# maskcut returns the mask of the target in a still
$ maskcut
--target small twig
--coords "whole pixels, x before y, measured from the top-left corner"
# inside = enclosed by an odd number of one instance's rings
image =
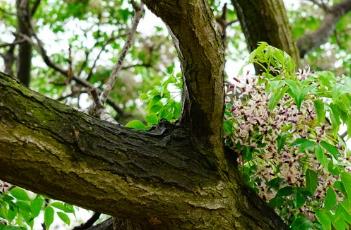
[[[236,23],[240,21],[237,19],[235,20],[233,20],[227,23],[226,26],[226,27],[231,26],[231,25]]]
[[[61,74],[66,77],[68,77],[68,71],[65,70],[53,62],[48,55],[44,47],[42,42],[34,32],[32,32],[33,37],[34,37],[37,42],[38,43],[34,43],[31,38],[28,37],[24,35],[18,35],[24,37],[24,40],[25,39],[31,42],[38,51],[41,56],[42,57],[45,64],[50,68]],[[73,75],[72,79],[77,83],[89,89],[94,89],[95,87],[90,83],[89,82],[79,78]],[[118,114],[122,115],[123,111],[112,99],[108,98],[107,99],[107,104],[111,106]],[[97,89],[98,93],[99,92],[101,91]]]
[[[93,72],[96,66],[97,62],[99,59],[101,55],[106,48],[106,46],[116,38],[115,36],[111,36],[103,45],[100,50],[93,63],[92,67],[91,67],[87,77],[88,82],[89,81],[93,74]]]
[[[347,130],[338,136],[340,136],[340,138],[344,139],[347,135],[348,134]]]
[[[88,62],[89,60],[90,52],[89,50],[85,50],[85,59],[82,64],[81,64],[78,72],[77,77],[80,77],[85,67],[87,67]]]
[[[67,75],[66,84],[70,84],[69,83],[72,79],[74,74],[73,73],[73,69],[72,64],[73,66],[72,50],[71,44],[69,44],[68,54],[69,53],[68,57],[69,55],[68,60],[68,68]]]
[[[0,48],[3,48],[15,45],[20,44],[26,41],[25,39],[20,39],[22,40],[15,40],[14,42],[10,43],[6,43],[0,44]]]
[[[79,226],[73,228],[73,230],[84,230],[90,228],[100,217],[101,213],[95,212],[91,217],[91,218],[87,220],[88,221]]]
[[[133,64],[126,66],[123,67],[122,70],[126,70],[137,67],[144,67],[148,68],[152,66],[151,65],[150,63],[136,63],[138,64]]]
[[[143,3],[140,4],[140,6],[136,5],[134,1],[131,1],[132,4],[135,11],[135,17],[134,15],[132,26],[130,30],[128,35],[127,40],[123,47],[120,55],[118,61],[114,67],[111,74],[106,83],[104,91],[100,94],[99,101],[99,103],[94,105],[91,111],[91,112],[97,116],[99,116],[101,110],[114,86],[116,82],[119,71],[122,69],[123,62],[125,58],[127,53],[133,42],[137,27],[142,16],[144,11]]]
[[[62,101],[68,98],[83,94],[84,93],[88,93],[88,91],[86,90],[82,90],[78,91],[75,91],[71,93],[64,96],[62,96],[56,99],[58,101]]]

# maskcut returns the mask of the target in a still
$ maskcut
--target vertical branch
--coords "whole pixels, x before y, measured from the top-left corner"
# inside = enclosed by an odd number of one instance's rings
[[[31,67],[32,51],[32,46],[30,42],[26,41],[19,44],[19,48],[17,60],[17,77],[23,85],[29,87]],[[24,35],[30,37],[31,35],[31,14],[29,4],[29,0],[16,0],[17,20],[18,25],[17,26],[17,34]]]
[[[116,82],[118,74],[122,68],[123,62],[125,58],[127,53],[133,42],[137,27],[142,16],[144,11],[143,3],[140,4],[140,6],[136,5],[132,0],[132,4],[135,11],[135,17],[134,15],[132,26],[127,37],[127,40],[123,47],[118,60],[112,71],[112,72],[105,85],[105,88],[100,95],[98,102],[94,104],[93,108],[90,113],[97,115],[95,116],[99,116],[102,108],[114,86]]]
[[[231,1],[234,6],[247,42],[248,47],[250,52],[254,50],[257,46],[258,42],[265,41],[271,45],[283,50],[289,54],[298,65],[299,61],[299,51],[293,38],[283,0],[233,0]]]

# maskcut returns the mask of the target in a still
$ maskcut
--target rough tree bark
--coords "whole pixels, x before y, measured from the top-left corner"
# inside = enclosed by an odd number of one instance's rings
[[[345,0],[329,8],[326,8],[326,14],[319,28],[315,31],[307,33],[296,41],[293,39],[286,12],[284,5],[283,0],[231,0],[234,6],[247,42],[249,51],[253,51],[257,46],[257,42],[264,41],[283,50],[293,57],[296,63],[299,63],[299,58],[304,56],[314,48],[318,47],[326,42],[334,30],[336,24],[340,19],[344,15],[351,11],[351,0]]]
[[[248,45],[249,51],[253,51],[257,46],[257,42],[265,41],[271,45],[283,50],[289,54],[295,61],[295,63],[299,63],[299,52],[292,36],[291,29],[289,25],[286,11],[283,0],[231,0],[234,6]]]
[[[50,99],[44,97],[17,84],[12,78],[1,74],[0,87],[0,177],[5,180],[43,194],[93,210],[128,219],[135,223],[143,223],[144,228],[175,229],[211,229],[215,228],[228,229],[284,229],[284,225],[276,214],[240,183],[238,175],[232,164],[225,169],[213,167],[191,141],[189,129],[168,124],[162,124],[157,128],[147,133],[132,131],[91,117]]]
[[[222,138],[223,99],[223,50],[221,38],[215,27],[215,20],[205,0],[162,0],[156,1],[144,0],[145,4],[169,26],[181,61],[185,84],[185,99],[183,117],[180,123],[176,125],[162,123],[154,129],[145,133],[131,130],[96,119],[38,94],[19,85],[11,78],[2,73],[0,80],[0,178],[38,193],[46,194],[54,198],[117,217],[123,222],[114,221],[117,228],[127,227],[149,229],[287,229],[281,220],[256,194],[242,184],[241,179],[235,167],[233,156],[224,153]]]

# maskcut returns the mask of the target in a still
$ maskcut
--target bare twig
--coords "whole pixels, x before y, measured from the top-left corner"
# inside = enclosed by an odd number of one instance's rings
[[[231,26],[231,25],[239,22],[239,20],[237,19],[235,20],[233,20],[227,23],[226,26],[226,27]]]
[[[3,48],[15,45],[22,43],[26,41],[25,39],[20,39],[22,40],[15,40],[14,42],[10,43],[6,43],[0,44],[0,48]]]
[[[347,130],[338,136],[340,136],[340,138],[344,139],[347,135],[348,134]]]
[[[90,228],[99,218],[101,214],[102,213],[95,212],[91,217],[91,218],[87,220],[88,221],[83,224],[79,226],[73,228],[73,230],[85,230]]]
[[[34,32],[33,31],[32,35],[36,41],[36,43],[30,38],[24,35],[18,35],[29,41],[31,41],[35,48],[36,48],[43,59],[44,63],[50,68],[54,70],[62,75],[66,77],[68,77],[68,71],[55,64],[50,58],[47,53],[42,42]],[[85,80],[77,77],[73,75],[72,78],[76,83],[85,87],[91,90],[95,88],[92,84]],[[112,99],[108,98],[107,99],[107,104],[111,106],[118,114],[123,115],[123,111],[119,106],[119,105],[115,103]],[[101,91],[97,89],[96,89],[99,93]]]
[[[92,67],[91,67],[87,77],[88,82],[89,81],[93,74],[93,72],[96,66],[97,62],[99,59],[101,55],[106,48],[106,46],[116,38],[115,36],[111,36],[103,45],[100,50],[93,63]]]
[[[78,96],[84,93],[88,93],[88,91],[86,90],[80,90],[78,91],[74,91],[66,95],[60,97],[55,100],[60,101],[62,101],[68,98],[73,97],[78,95]]]
[[[132,26],[129,32],[126,43],[124,45],[120,54],[118,61],[114,67],[110,76],[107,81],[105,85],[105,89],[103,91],[100,95],[99,100],[93,107],[91,111],[91,112],[97,116],[99,116],[101,110],[116,82],[118,74],[122,68],[123,62],[127,53],[133,42],[137,27],[142,16],[144,11],[144,7],[142,2],[140,6],[134,3],[136,2],[132,1],[131,2],[135,11],[135,17],[134,15]]]

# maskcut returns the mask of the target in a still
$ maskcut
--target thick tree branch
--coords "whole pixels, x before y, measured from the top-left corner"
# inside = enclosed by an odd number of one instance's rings
[[[300,56],[303,57],[310,51],[315,48],[325,43],[332,34],[339,19],[346,14],[351,11],[351,0],[345,0],[342,2],[337,4],[326,10],[326,14],[323,20],[319,29],[315,31],[306,34],[298,40],[297,44],[300,51]]]
[[[174,219],[179,219],[179,215],[187,215],[189,219],[203,218],[205,210],[212,209],[214,214],[228,208],[231,202],[226,203],[227,198],[223,197],[216,199],[217,191],[205,190],[218,183],[218,172],[207,164],[202,155],[194,151],[187,132],[175,127],[157,129],[149,133],[141,133],[119,127],[90,117],[71,108],[39,95],[20,86],[11,78],[1,74],[0,83],[0,177],[6,181],[28,188],[35,192],[45,194],[87,208],[106,213],[114,216],[131,217],[138,221],[156,217],[164,224],[174,224]],[[204,196],[199,195],[196,191],[201,188]]]
[[[216,156],[206,156],[216,162],[221,161],[222,155],[222,135],[223,107],[224,95],[223,91],[224,63],[224,49],[221,38],[221,35],[217,29],[217,24],[207,2],[203,0],[181,0],[177,1],[169,0],[143,0],[150,10],[161,18],[169,27],[176,47],[181,64],[185,83],[183,97],[184,102],[182,124],[187,125],[191,131],[191,137],[194,145],[204,149],[213,149]]]
[[[261,201],[241,187],[234,169],[229,169],[227,174],[222,174],[222,169],[214,168],[193,145],[189,138],[190,133],[185,129],[165,123],[147,133],[142,133],[111,124],[79,112],[74,109],[38,94],[20,85],[7,75],[0,74],[0,179],[23,187],[39,193],[96,211],[105,213],[143,225],[144,229],[160,226],[164,229],[251,229],[258,226],[263,229],[282,229],[286,227],[276,215]]]

